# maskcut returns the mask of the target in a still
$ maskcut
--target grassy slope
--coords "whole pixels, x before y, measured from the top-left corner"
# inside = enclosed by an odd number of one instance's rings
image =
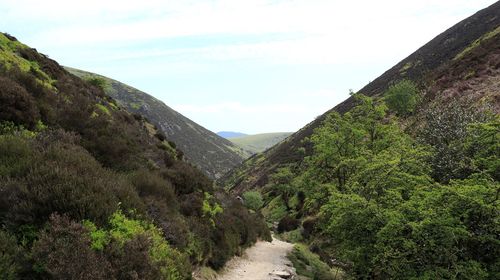
[[[498,79],[498,61],[499,35],[496,31],[500,24],[500,1],[458,23],[435,38],[361,89],[360,92],[369,96],[379,96],[393,83],[402,79],[409,79],[419,83],[426,92],[426,102],[432,102],[443,93],[450,94],[465,91],[475,94],[478,100],[487,95],[491,95],[496,110],[498,106]],[[224,187],[238,193],[245,190],[266,185],[269,175],[281,165],[300,163],[304,156],[304,150],[308,155],[311,147],[304,139],[310,136],[316,128],[320,126],[328,114],[333,111],[344,113],[353,107],[353,99],[349,98],[325,113],[279,144],[264,152],[253,156],[219,180]]]
[[[289,132],[277,132],[275,133],[265,133],[245,136],[230,138],[229,140],[237,145],[253,154],[257,153],[262,152],[273,146],[277,144],[293,133]]]
[[[163,131],[169,140],[173,141],[184,153],[187,159],[196,165],[210,177],[214,179],[218,178],[240,163],[250,154],[248,153],[227,140],[206,129],[177,112],[159,100],[148,94],[115,80],[99,75],[72,68],[66,67],[67,70],[76,75],[85,79],[97,77],[106,80],[105,91],[107,94],[115,99],[130,112],[141,114]]]

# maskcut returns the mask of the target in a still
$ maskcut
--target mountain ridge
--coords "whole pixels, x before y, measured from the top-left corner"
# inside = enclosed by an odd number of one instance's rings
[[[183,151],[186,158],[191,162],[196,165],[210,177],[214,179],[218,178],[243,161],[247,153],[227,139],[221,137],[198,124],[171,108],[162,101],[151,95],[113,79],[97,74],[69,67],[65,68],[70,72],[86,80],[97,79],[102,79],[104,82],[103,87],[106,94],[112,97],[116,100],[130,112],[140,114],[144,116],[161,130],[169,140],[174,142],[178,148]]]

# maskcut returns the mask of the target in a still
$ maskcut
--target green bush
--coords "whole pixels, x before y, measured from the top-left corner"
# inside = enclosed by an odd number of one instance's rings
[[[260,209],[263,205],[263,201],[262,197],[260,193],[256,191],[248,191],[244,193],[243,193],[242,197],[245,205],[248,208],[254,211],[259,211]]]
[[[277,222],[287,215],[287,209],[285,204],[281,196],[278,196],[274,198],[261,210],[264,216],[269,223],[272,223]]]
[[[109,251],[113,254],[109,259],[111,263],[117,262],[114,266],[120,274],[117,279],[122,279],[134,271],[137,273],[137,263],[140,263],[141,271],[144,271],[145,275],[139,278],[176,279],[186,279],[190,274],[191,268],[186,255],[171,247],[163,237],[162,231],[152,224],[143,220],[128,218],[121,211],[117,211],[110,217],[107,229],[100,229],[89,221],[84,222],[85,226],[89,231],[89,235],[91,239],[91,247],[98,251],[102,250]],[[149,273],[157,274],[155,277],[148,276]],[[127,267],[131,272],[126,272]],[[135,250],[134,254],[129,253]]]
[[[406,116],[414,112],[419,99],[419,91],[416,85],[412,81],[408,80],[403,80],[389,87],[389,89],[385,92],[384,97],[385,102],[390,110],[394,112],[400,116]]]
[[[23,259],[25,259],[24,253],[17,243],[17,240],[7,232],[0,230],[0,271],[1,279],[10,280],[19,279],[19,278],[23,263]]]
[[[309,250],[306,245],[302,244],[296,244],[293,249],[291,253],[287,256],[293,264],[297,271],[298,275],[309,277],[315,280],[327,280],[342,279],[344,274],[342,270],[338,268],[331,269],[327,264],[320,260],[320,258]]]

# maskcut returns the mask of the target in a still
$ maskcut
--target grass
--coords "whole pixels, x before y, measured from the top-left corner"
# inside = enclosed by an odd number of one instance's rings
[[[287,132],[278,132],[276,133],[267,133],[238,137],[227,139],[244,149],[252,153],[257,153],[262,152],[280,142],[293,133]]]
[[[203,266],[196,272],[196,279],[203,280],[216,280],[218,275],[216,271],[209,267]]]
[[[37,62],[25,59],[18,55],[18,51],[29,47],[17,41],[12,41],[8,38],[2,33],[0,33],[0,64],[4,65],[8,69],[14,66],[16,66],[22,71],[26,73],[31,71],[37,78],[36,79],[39,83],[48,88],[53,89],[53,85],[55,82],[55,80],[51,79],[46,73],[41,70]]]
[[[473,50],[479,46],[482,42],[492,38],[499,34],[500,32],[500,26],[490,32],[485,34],[471,44],[458,54],[457,54],[453,60],[457,60],[460,59]]]
[[[406,71],[412,67],[413,66],[413,62],[408,62],[398,71],[401,73]]]
[[[98,103],[97,105],[96,103],[96,106],[100,111],[109,116],[111,115],[111,114],[109,110],[106,106],[103,105]]]
[[[278,233],[278,237],[282,240],[292,243],[296,243],[304,241],[303,240],[303,239],[300,228],[297,229],[279,234]]]
[[[339,280],[345,278],[345,273],[339,268],[331,268],[319,258],[319,256],[311,252],[305,244],[296,244],[292,252],[288,254],[288,258],[293,264],[296,269],[298,275],[306,277],[310,279],[319,280]]]

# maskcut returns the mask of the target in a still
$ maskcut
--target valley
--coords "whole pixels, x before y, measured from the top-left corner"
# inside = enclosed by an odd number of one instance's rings
[[[257,280],[424,279],[500,279],[500,5],[499,1],[450,27],[341,102],[297,131],[253,134],[230,131],[213,132],[176,111],[154,96],[103,75],[63,66],[10,34],[0,32],[0,279],[80,279]],[[216,115],[221,108],[240,108],[237,102],[220,103],[190,108],[194,111]],[[264,113],[270,106],[248,108],[251,114]],[[283,106],[276,114],[287,112],[292,106]]]
[[[264,133],[251,135],[241,134],[232,134],[230,137],[226,136],[225,138],[232,142],[246,151],[251,154],[261,153],[282,141],[292,134],[291,132],[276,132],[274,133]]]

